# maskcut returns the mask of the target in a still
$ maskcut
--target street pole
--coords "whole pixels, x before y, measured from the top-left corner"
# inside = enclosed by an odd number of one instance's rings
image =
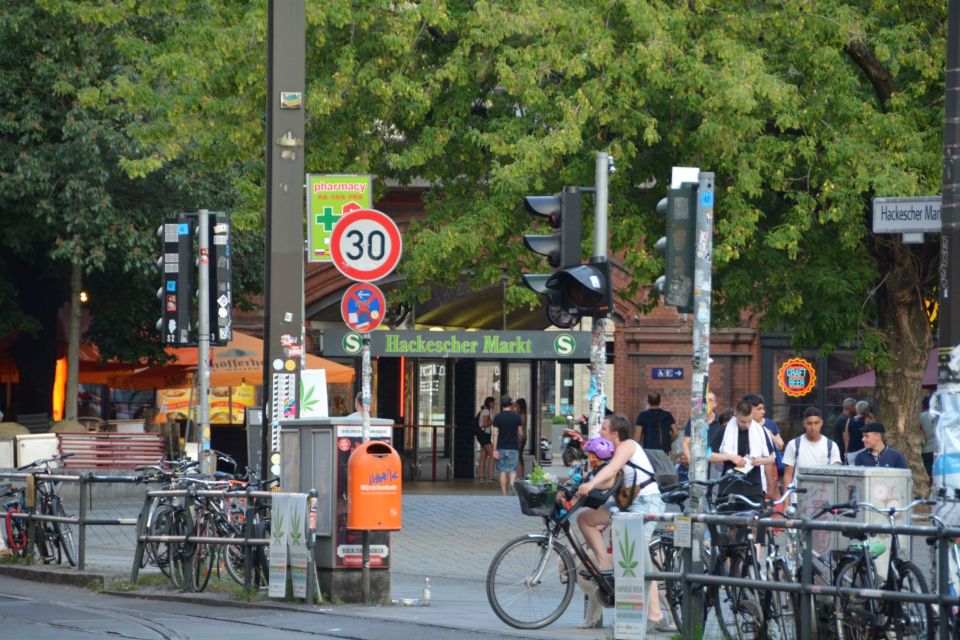
[[[706,398],[709,383],[711,303],[712,287],[712,252],[714,193],[714,172],[699,172],[697,196],[697,218],[695,246],[694,279],[693,348],[691,394],[691,434],[692,446],[689,478],[694,481],[707,480],[706,440],[708,428]],[[695,640],[702,635],[703,629],[696,628],[703,619],[703,589],[690,589],[690,583],[685,582],[683,596],[684,623],[682,630],[683,640]],[[692,530],[691,547],[684,550],[686,571],[696,576],[703,572],[703,523],[695,523]],[[705,487],[691,485],[692,513],[704,513]]]
[[[589,394],[590,402],[589,433],[591,438],[598,437],[606,404],[604,384],[606,360],[605,317],[593,317],[592,322],[592,338],[590,362],[590,389]],[[608,185],[609,174],[613,169],[613,160],[606,152],[597,152],[595,163],[595,210],[593,253],[590,263],[603,266],[608,261],[607,250]],[[609,269],[605,270],[609,278]]]
[[[209,236],[208,232],[209,222],[209,211],[201,208],[198,213],[198,332],[198,398],[197,425],[199,436],[199,460],[201,473],[212,475],[216,469],[216,457],[211,453],[210,438],[210,337],[209,298]]]
[[[304,298],[303,286],[304,240],[305,36],[305,0],[268,0],[268,33],[266,158],[265,281],[263,399],[261,454],[261,470],[264,478],[280,475],[279,422],[280,418],[297,418],[300,414],[299,399],[300,377],[302,367]]]

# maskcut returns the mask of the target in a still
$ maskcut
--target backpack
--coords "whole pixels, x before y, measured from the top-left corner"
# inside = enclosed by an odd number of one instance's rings
[[[635,482],[628,486],[621,484],[615,496],[618,507],[623,510],[627,510],[640,490],[652,483],[656,482],[661,491],[676,484],[679,480],[677,469],[664,451],[658,449],[648,450],[644,449],[652,467],[652,471],[639,466],[628,460],[627,465],[646,474],[649,478],[642,482]]]
[[[782,476],[784,468],[783,459],[783,453],[775,446],[770,433],[764,426],[764,434],[769,448],[775,457],[775,462],[778,474]]]
[[[480,419],[481,414],[483,410],[482,408],[480,411],[478,411],[474,418],[471,426],[473,431],[475,435],[485,433],[482,427]]]
[[[794,467],[798,461],[799,455],[800,441],[803,436],[799,436],[794,439],[795,448],[794,457],[795,463]],[[828,463],[829,465],[832,454],[832,451],[834,444],[833,440],[830,438],[826,438],[828,443],[827,447],[828,451],[827,450]]]

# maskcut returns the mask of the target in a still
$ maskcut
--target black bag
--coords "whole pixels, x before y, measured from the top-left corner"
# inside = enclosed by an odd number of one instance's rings
[[[475,435],[479,435],[485,433],[480,422],[480,417],[483,410],[481,409],[475,416],[471,425],[472,430]]]

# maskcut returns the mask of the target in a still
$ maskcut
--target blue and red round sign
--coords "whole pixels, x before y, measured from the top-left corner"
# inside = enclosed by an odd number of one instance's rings
[[[358,332],[369,332],[380,326],[384,320],[386,308],[385,296],[377,286],[367,283],[356,283],[348,288],[341,301],[341,315],[348,328]]]

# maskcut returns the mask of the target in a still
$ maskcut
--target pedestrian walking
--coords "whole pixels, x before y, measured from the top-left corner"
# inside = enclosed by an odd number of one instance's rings
[[[484,401],[477,415],[477,429],[476,438],[480,448],[478,470],[481,482],[494,482],[494,463],[492,437],[492,420],[494,416],[495,400],[493,396],[487,396]]]
[[[518,398],[515,402],[515,408],[517,412],[521,417],[521,425],[519,437],[519,448],[518,477],[523,478],[526,476],[525,470],[524,453],[527,444],[528,424],[528,416],[527,403],[524,398]]]
[[[846,435],[849,424],[856,414],[855,406],[857,402],[854,398],[849,397],[843,400],[841,407],[841,412],[834,423],[833,439],[840,449],[839,453],[842,463],[845,463],[847,450],[846,445],[847,439]]]
[[[632,436],[638,442],[646,449],[659,449],[670,455],[672,443],[678,438],[678,430],[674,416],[669,412],[660,408],[661,396],[659,392],[650,392],[647,396],[647,408],[638,414]]]
[[[936,422],[930,411],[930,396],[925,396],[922,402],[922,412],[919,417],[920,425],[924,438],[924,443],[922,449],[921,456],[931,484],[933,483],[933,474],[932,469],[935,456],[939,450],[939,445],[936,430]]]
[[[493,419],[492,426],[492,434],[493,456],[496,461],[496,470],[498,474],[502,495],[508,495],[508,487],[512,487],[517,475],[519,452],[519,439],[522,422],[520,415],[514,410],[513,400],[509,394],[504,394],[500,400],[501,410]]]
[[[910,469],[903,453],[886,445],[884,425],[878,422],[873,422],[862,426],[861,431],[864,449],[857,454],[853,462],[855,466],[880,467]]]
[[[782,483],[782,489],[785,491],[794,478],[797,471],[802,468],[819,465],[841,464],[839,446],[832,440],[821,434],[823,425],[822,412],[816,407],[810,406],[803,413],[805,433],[788,442],[785,447],[783,456],[784,468]]]

